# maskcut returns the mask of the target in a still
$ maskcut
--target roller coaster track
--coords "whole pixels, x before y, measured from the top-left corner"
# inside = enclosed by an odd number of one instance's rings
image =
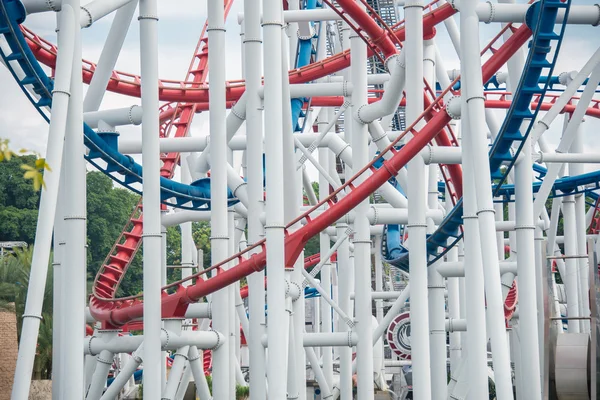
[[[492,173],[492,179],[498,181],[493,190],[494,196],[498,195],[504,182],[515,162],[519,153],[524,145],[540,110],[543,99],[550,84],[550,80],[546,80],[540,88],[539,79],[543,70],[548,70],[548,76],[552,75],[566,27],[566,22],[562,22],[559,33],[554,32],[557,12],[560,8],[564,8],[567,16],[570,8],[570,0],[563,3],[558,0],[543,0],[533,4],[528,11],[526,23],[533,28],[533,37],[529,45],[530,49],[518,87],[502,127],[490,151],[490,169]],[[461,230],[463,211],[462,198],[456,205],[432,235],[427,238],[428,266],[442,258],[448,251],[462,239],[463,234]],[[404,270],[408,270],[408,252],[405,248],[399,257],[388,262]],[[537,100],[537,105],[532,113],[530,106],[535,95]],[[525,132],[521,134],[520,129],[525,122],[527,126]],[[556,50],[550,54],[553,44]],[[513,144],[517,146],[516,150],[513,149]]]
[[[451,118],[442,110],[435,112],[434,108],[442,98],[438,97],[425,111],[417,121],[407,128],[415,137],[399,150],[394,148],[406,133],[402,135],[380,154],[380,158],[391,154],[391,157],[383,162],[384,169],[374,167],[375,159],[364,167],[353,177],[324,200],[288,224],[288,228],[304,220],[306,224],[294,232],[288,232],[285,242],[285,255],[286,265],[292,265],[309,239],[339,219],[393,176],[446,126]],[[262,270],[266,263],[265,241],[260,241],[254,245],[222,262],[213,266],[186,279],[166,286],[162,300],[163,316],[182,316],[189,304],[256,271]],[[96,319],[105,321],[114,326],[122,325],[133,319],[141,317],[143,313],[142,295],[118,299],[106,299],[96,295],[91,299],[90,310]],[[483,69],[483,76],[485,80],[489,79],[496,71],[511,55],[515,47],[520,47],[530,37],[531,31],[523,25],[510,41],[504,44],[488,61]],[[419,133],[414,128],[415,124],[431,113],[431,119]],[[216,277],[204,280],[202,276],[211,270],[221,270]],[[220,268],[234,260],[238,260],[238,264],[226,270]],[[351,192],[336,202],[336,195],[343,190]],[[357,179],[362,176],[369,176],[360,184],[356,184]],[[262,251],[247,257],[250,251],[258,248]],[[325,212],[320,212],[321,207],[326,204],[330,206]],[[183,282],[193,280],[192,285],[184,286]],[[318,210],[318,216],[311,215]]]
[[[142,210],[142,200],[140,199],[124,228],[97,273],[94,283],[95,290],[105,297],[114,297],[125,274],[142,242],[143,215]],[[196,103],[177,103],[172,109],[172,117],[164,119],[161,123],[159,133],[162,138],[173,137],[177,138],[187,136],[197,107]],[[198,87],[205,83],[208,73],[208,41],[207,34],[208,21],[206,21],[202,30],[186,75],[186,81],[189,80],[193,83],[193,87]],[[160,171],[161,178],[171,179],[179,162],[180,157],[179,153],[161,153],[162,165]],[[226,18],[233,4],[233,0],[226,0],[224,14]]]
[[[394,147],[403,136],[392,143],[379,157],[391,154],[390,158],[383,162],[384,168],[377,169],[373,166],[375,159],[318,205],[292,222],[290,226],[304,219],[308,223],[285,238],[286,265],[291,265],[296,259],[307,240],[337,220],[393,176],[446,126],[451,119],[439,105],[441,95],[433,103],[429,104],[419,121],[426,115],[431,118],[419,133],[414,129],[415,123],[408,127],[406,132],[413,132],[414,138],[398,151]],[[255,271],[263,269],[266,263],[265,242],[263,241],[243,252],[239,253],[227,260],[189,278],[194,281],[192,285],[184,287],[180,281],[167,286],[162,300],[164,316],[173,315],[182,316],[188,304],[217,289],[226,286]],[[16,62],[24,73],[26,79],[18,79],[22,86],[29,85],[43,93],[51,87],[50,81],[40,68],[29,49],[24,46],[25,40],[18,29],[18,24],[24,20],[24,11],[16,1],[6,0],[2,4],[2,18],[0,22],[0,31],[9,44],[9,50],[2,52],[3,58],[10,64]],[[121,325],[141,316],[143,310],[141,296],[118,299],[103,298],[96,293],[90,304],[91,311],[97,319],[106,321],[115,326]],[[514,48],[518,48],[528,39],[531,32],[526,26],[522,26],[485,64],[483,70],[484,81],[487,81],[510,56]],[[304,80],[309,76],[317,76],[325,70],[334,70],[348,61],[346,57],[334,56],[323,68],[323,63],[305,70]],[[201,275],[211,270],[219,269],[224,264],[238,258],[240,263],[211,279],[203,280]],[[48,100],[44,101],[44,96],[35,97],[30,92],[26,91],[33,103],[37,105],[38,109],[49,106]],[[428,15],[428,20],[430,24],[436,18],[441,18],[441,7]],[[312,213],[326,203],[330,205],[329,210],[311,218]],[[348,190],[353,194],[335,202],[334,197],[342,190]],[[245,259],[248,251],[260,246],[264,250]],[[354,184],[362,174],[369,175],[361,184]],[[451,15],[455,12],[445,7],[445,13]],[[314,68],[318,68],[321,72],[314,72]],[[18,50],[22,50],[21,54],[15,54]],[[178,91],[186,92],[179,87]]]

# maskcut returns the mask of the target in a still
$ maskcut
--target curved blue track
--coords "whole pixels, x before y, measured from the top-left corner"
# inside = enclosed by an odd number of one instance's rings
[[[493,189],[494,196],[500,195],[502,186],[514,164],[532,128],[545,94],[552,81],[548,79],[540,79],[545,69],[550,77],[554,69],[566,26],[565,21],[561,24],[559,33],[554,32],[557,12],[563,7],[567,16],[571,5],[570,0],[563,3],[558,0],[543,0],[534,4],[528,9],[526,22],[533,32],[533,37],[529,44],[530,49],[518,87],[501,129],[491,148],[489,156],[492,179],[498,182]],[[444,256],[463,236],[461,229],[463,211],[462,197],[433,234],[427,238],[428,266]],[[409,252],[401,243],[400,228],[391,230],[389,226],[384,232],[382,255],[387,262],[405,271],[409,271]],[[531,113],[530,106],[533,96],[541,96],[536,109]],[[522,133],[519,129],[527,122],[527,129]],[[551,55],[551,50],[554,45],[554,51]],[[517,150],[513,150],[516,144]]]

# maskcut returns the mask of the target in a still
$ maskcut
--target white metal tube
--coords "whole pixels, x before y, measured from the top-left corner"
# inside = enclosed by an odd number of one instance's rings
[[[479,234],[479,227],[477,223],[475,214],[477,209],[473,172],[476,167],[472,161],[472,157],[466,157],[463,166],[463,217],[465,234],[464,243],[464,290],[460,290],[464,296],[462,315],[467,316],[467,327],[468,335],[462,335],[463,341],[462,347],[467,351],[466,364],[464,368],[468,370],[471,381],[470,391],[475,398],[489,398],[487,379],[485,372],[487,355],[487,345],[484,289],[484,273],[480,266],[481,254]],[[468,137],[469,123],[461,122],[461,128],[462,142],[465,152],[471,152],[471,142],[463,138]],[[462,117],[463,121],[469,121],[469,114],[465,102],[462,102]]]
[[[544,163],[567,163],[572,164],[595,163],[600,163],[600,154],[596,153],[584,153],[580,152],[576,153],[545,153],[539,152],[533,154],[533,161]]]
[[[226,124],[225,52],[217,51],[209,54],[208,66],[211,73],[209,102],[211,173],[210,185],[211,191],[211,262],[215,264],[227,258],[228,254],[227,193],[227,151]],[[227,287],[213,293],[213,328],[225,335],[227,343],[218,350],[213,352],[213,395],[218,399],[229,398],[233,385],[233,378],[230,374],[230,363],[229,344],[231,329],[229,321],[232,310],[229,300],[229,291]],[[224,0],[209,1],[207,5],[208,15],[208,39],[212,48],[221,49],[225,47]]]
[[[386,60],[385,65],[390,73],[390,79],[384,92],[380,100],[374,103],[365,106],[358,109],[356,113],[357,118],[362,122],[366,124],[370,123],[382,117],[394,113],[397,109],[404,89],[406,76],[405,61],[406,55],[404,51],[400,54],[396,54],[390,57]]]
[[[476,13],[479,21],[487,23],[495,22],[508,23],[521,23],[525,21],[525,16],[529,6],[528,4],[515,4],[510,2],[507,4],[501,4],[481,3],[476,6]],[[596,5],[575,5],[571,7],[567,21],[570,24],[598,25],[600,22],[600,11]],[[454,0],[452,4],[457,10],[462,11],[467,2],[463,0],[459,1]],[[557,23],[561,23],[564,19],[564,10],[559,10],[556,20]]]
[[[128,361],[112,383],[107,389],[99,400],[112,400],[116,398],[121,390],[125,385],[136,370],[142,362],[143,344],[140,344],[138,348],[132,354]]]
[[[188,355],[190,346],[184,346],[178,349],[174,355],[174,359],[173,364],[169,373],[169,378],[165,389],[163,392],[161,400],[173,400],[177,391],[179,385],[183,374],[185,365],[188,359]]]
[[[17,400],[24,400],[28,398],[31,377],[35,356],[45,286],[52,238],[52,231],[56,213],[63,154],[63,144],[67,122],[68,109],[70,94],[71,76],[75,43],[75,33],[76,29],[74,11],[69,5],[61,12],[59,25],[61,30],[58,40],[62,50],[57,55],[55,79],[52,98],[53,102],[53,110],[49,128],[48,143],[46,151],[46,162],[51,166],[51,170],[45,171],[44,176],[45,185],[42,189],[40,199],[39,216],[37,224],[34,249],[31,264],[31,269],[19,346],[19,355],[16,366],[11,398]]]
[[[65,235],[64,228],[64,213],[62,205],[65,204],[65,186],[61,184],[59,190],[56,214],[55,216],[53,246],[54,246],[53,256],[54,258],[52,266],[53,270],[53,297],[52,362],[52,380],[53,378],[52,395],[55,398],[61,398],[64,379],[63,367],[64,363],[64,353],[62,349],[65,345],[63,332],[65,323],[64,306],[63,286],[67,279],[64,268],[62,268],[62,260],[64,260]],[[61,173],[60,181],[64,183],[65,175],[65,170],[62,168]]]
[[[462,164],[462,156],[463,150],[459,147],[436,147],[429,145],[422,150],[421,150],[420,154],[424,161],[426,165],[435,164]]]
[[[516,235],[518,244],[517,253],[517,262],[519,286],[526,289],[519,292],[520,333],[522,376],[523,381],[528,383],[524,386],[521,396],[528,399],[541,399],[542,394],[541,385],[538,325],[538,311],[536,295],[535,248],[534,238],[535,228],[533,217],[533,204],[531,200],[533,198],[531,164],[532,164],[530,151],[531,143],[527,140],[520,158],[515,166],[515,173]]]
[[[319,361],[315,352],[310,346],[305,349],[306,355],[315,376],[315,379],[319,385],[321,392],[321,398],[325,400],[326,399],[331,399],[333,396],[330,388],[326,380],[322,370],[320,366]]]
[[[432,398],[431,385],[429,334],[429,319],[427,287],[427,263],[426,240],[427,227],[425,214],[426,208],[426,180],[424,161],[419,157],[414,157],[408,164],[408,198],[410,213],[407,228],[410,239],[409,252],[411,292],[411,352],[413,356],[413,394],[415,398],[426,400]],[[411,123],[416,120],[423,110],[423,28],[422,24],[423,12],[423,2],[419,0],[409,0],[404,4],[406,34],[405,49],[407,63],[406,68],[406,97],[407,101],[406,112],[407,123]]]
[[[355,209],[356,216],[354,223],[355,289],[356,298],[355,303],[356,330],[359,340],[356,348],[358,392],[357,398],[361,400],[372,399],[374,387],[373,378],[373,350],[371,322],[372,313],[370,293],[371,289],[371,265],[369,224],[366,215],[368,208],[369,200],[364,200]],[[350,37],[351,49],[351,80],[355,85],[352,97],[352,114],[356,116],[361,106],[367,103],[366,66],[365,60],[367,55],[366,45],[357,34],[352,33]],[[355,168],[359,169],[368,162],[368,135],[367,126],[355,117],[352,122],[352,130],[351,134],[353,154],[352,161]],[[365,178],[359,178],[355,181],[358,185]]]
[[[95,69],[94,73],[83,102],[83,108],[84,112],[97,111],[100,106],[113,70],[121,50],[135,10],[137,6],[138,0],[132,0],[117,11],[108,34],[106,41]]]
[[[351,317],[353,312],[351,305],[350,294],[353,290],[352,280],[350,275],[351,273],[349,241],[345,240],[339,245],[337,256],[337,264],[339,280],[338,287],[338,304],[345,314]],[[340,361],[340,382],[339,386],[341,399],[350,399],[352,394],[352,348],[342,347],[338,349]],[[338,313],[338,325],[340,332],[346,333],[351,330],[342,317]],[[346,224],[338,223],[336,227],[338,238],[345,234],[348,227]]]
[[[382,235],[376,235],[374,242],[374,249],[375,253],[374,257],[375,277],[375,292],[383,292],[383,266],[381,253],[382,239]],[[375,300],[376,312],[376,317],[379,324],[383,318],[383,301],[379,299]]]
[[[331,301],[331,264],[328,257],[330,248],[330,240],[329,235],[325,232],[320,232],[319,237],[321,262],[323,263],[320,274],[321,283],[316,285],[317,290],[322,290],[327,295],[322,298],[327,300],[327,296]],[[333,353],[331,347],[323,347],[321,351],[323,363],[323,371],[328,386],[332,388],[333,382]],[[332,307],[329,301],[321,301],[321,311],[322,331],[327,333],[332,332]],[[328,187],[328,183],[325,177],[321,174],[319,177],[319,199],[323,200],[328,197],[329,191],[324,189]],[[319,116],[319,124],[318,126],[320,131],[324,130],[329,123],[327,119],[328,113],[327,109],[321,109]],[[319,164],[327,166],[329,162],[329,149],[318,149]],[[306,274],[310,276],[306,270],[302,269],[302,273],[306,278]]]
[[[104,349],[96,358],[97,361],[96,366],[89,389],[85,398],[87,400],[96,400],[100,399],[104,390],[109,370],[113,362],[113,353]]]
[[[159,346],[166,350],[175,350],[187,345],[193,346],[204,349],[213,349],[223,344],[224,338],[222,334],[216,331],[184,331],[180,334],[164,329],[159,329],[160,339]],[[147,332],[145,335],[127,336],[121,336],[115,337],[108,341],[103,341],[96,337],[89,337],[85,338],[83,347],[86,355],[98,355],[101,351],[106,350],[116,354],[117,353],[131,352],[138,348],[142,342],[146,343]]]
[[[213,398],[210,393],[210,392],[203,369],[203,360],[202,353],[198,351],[197,347],[191,346],[188,354],[190,366],[194,379],[196,385],[196,389],[200,399],[212,400]]]
[[[478,17],[481,22],[490,23],[494,22],[513,23],[523,23],[525,20],[525,15],[529,6],[528,4],[512,4],[482,3],[477,5],[476,12]],[[334,21],[342,19],[338,14],[331,10],[325,9],[315,9],[313,10],[288,10],[284,11],[284,22]],[[567,22],[571,24],[598,25],[600,21],[600,10],[594,5],[572,5]],[[453,43],[454,47],[458,50],[459,46],[458,29],[455,23],[445,24]],[[564,17],[564,10],[559,10],[557,17],[557,23],[563,22]],[[451,2],[454,8],[461,10],[461,2],[456,0]],[[244,18],[244,14],[238,14],[238,21],[241,22]],[[438,7],[443,5],[446,1],[438,3]],[[445,22],[453,19],[449,17]],[[48,11],[45,8],[41,11]],[[37,0],[29,0],[32,2]]]
[[[143,166],[143,204],[144,214],[143,237],[143,265],[144,313],[143,320],[145,329],[144,360],[145,360],[143,394],[145,398],[156,398],[161,392],[161,365],[165,363],[161,356],[161,282],[160,263],[156,261],[161,259],[160,189],[160,157],[158,140],[159,136],[158,95],[158,75],[157,0],[141,0],[139,9],[140,33],[140,50],[142,85],[142,106],[144,110],[142,121],[142,129],[143,147],[142,152]]]
[[[499,400],[512,399],[513,395],[508,343],[506,337],[502,294],[501,290],[497,249],[495,245],[494,212],[491,188],[489,182],[490,173],[488,156],[488,148],[485,137],[478,133],[486,131],[484,116],[484,106],[479,38],[479,22],[475,12],[477,0],[463,0],[463,8],[460,15],[462,72],[464,86],[462,95],[468,112],[469,135],[463,139],[471,142],[471,148],[469,153],[472,157],[474,165],[474,184],[477,191],[477,215],[479,226],[481,253],[483,265],[488,319],[492,348],[492,355],[494,362],[494,373]]]
[[[445,277],[465,277],[465,263],[458,261],[453,262],[444,262],[440,263],[437,267],[438,272]],[[517,263],[514,261],[503,261],[499,263],[500,267],[500,274],[502,275],[508,273],[517,274]]]
[[[566,266],[565,270],[567,275],[564,278],[565,285],[567,292],[567,315],[570,319],[568,321],[568,333],[580,333],[580,321],[570,318],[579,317],[578,275],[578,264],[577,259],[572,257],[577,256],[577,237],[576,226],[575,203],[573,195],[563,197],[562,206],[565,237],[564,249],[566,258],[565,262]]]
[[[459,278],[448,278],[447,280],[448,300],[447,298],[448,315],[450,319],[458,319],[462,317],[460,313],[460,303],[459,282]],[[461,337],[461,333],[455,331],[449,334],[449,354],[451,375],[454,375],[458,368],[459,363],[462,356]],[[446,257],[447,261],[454,262],[458,260],[458,249],[455,245],[448,253]],[[452,207],[452,201],[446,201],[446,210],[450,211]],[[446,188],[446,199],[450,199],[449,195],[448,188]],[[438,268],[438,272],[440,272],[439,267]]]
[[[446,332],[444,325],[446,308],[445,299],[445,279],[438,271],[435,265],[441,262],[440,260],[435,264],[429,267],[427,272],[428,276],[429,318],[429,326],[431,374],[431,386],[432,398],[447,398],[447,367]],[[435,77],[436,73],[435,68],[436,63],[435,44],[433,39],[423,41],[423,74],[426,81],[431,87],[435,87],[436,81]],[[438,168],[434,166],[425,166],[426,175],[428,179],[427,186],[427,209],[438,210]],[[427,233],[434,233],[435,225],[431,219],[427,219]]]
[[[281,168],[283,161],[281,132],[283,125],[281,109],[282,105],[282,39],[282,31],[283,23],[281,2],[277,0],[263,0],[263,24],[264,62],[264,82],[265,90],[264,109],[265,121],[270,121],[265,127],[266,161],[266,195],[267,223],[265,227],[267,247],[267,264],[280,266],[268,269],[267,302],[269,306],[269,316],[267,328],[269,349],[269,361],[267,366],[268,388],[268,398],[282,398],[286,397],[287,359],[287,337],[281,333],[286,331],[288,327],[285,308],[284,277],[285,260],[284,253],[284,220],[283,172]]]
[[[69,278],[69,289],[63,292],[64,300],[65,323],[63,332],[65,348],[63,371],[64,376],[74,380],[63,387],[63,399],[79,400],[84,390],[84,372],[83,339],[85,335],[85,313],[87,272],[86,191],[81,189],[86,187],[86,168],[83,129],[83,86],[82,75],[78,73],[82,56],[81,29],[75,29],[74,34],[75,43],[73,55],[73,63],[71,79],[71,96],[69,102],[69,112],[65,137],[64,163],[65,171],[65,202],[64,206],[65,252],[64,271]],[[79,20],[80,0],[64,0],[63,7],[69,6],[73,8],[75,21]]]
[[[90,26],[95,22],[114,11],[123,7],[134,0],[95,0],[81,7],[81,14],[80,18],[82,28],[86,28]],[[68,0],[62,0],[65,2]]]
[[[181,382],[178,388],[175,396],[175,400],[183,400],[192,378],[192,371],[191,366],[187,363],[182,377]]]
[[[585,222],[585,196],[582,192],[574,196],[575,202],[575,209],[577,240],[577,256],[587,256],[588,253],[586,239],[586,233],[588,226]],[[578,295],[579,293],[580,316],[587,317],[590,315],[589,290],[589,269],[587,257],[577,258],[579,278],[579,286]],[[580,124],[570,149],[570,151],[582,153],[584,149],[583,134],[583,125]],[[584,166],[580,164],[569,164],[569,174],[572,176],[584,174]],[[589,321],[580,320],[580,328],[582,333],[586,333],[590,331],[590,326]]]
[[[84,122],[90,127],[94,129],[98,127],[99,122],[103,121],[107,124],[112,126],[131,125],[129,124],[137,125],[141,124],[143,112],[141,107],[137,105],[133,105],[129,107],[97,111],[92,111],[84,113]],[[140,150],[137,152],[141,152],[141,139],[139,143]]]
[[[263,141],[262,102],[258,94],[258,90],[262,84],[262,49],[260,19],[261,6],[262,2],[254,0],[244,0],[245,19],[244,26],[245,32],[243,48],[245,55],[243,69],[245,75],[247,96],[246,113],[247,156],[248,190],[249,201],[248,208],[248,241],[250,246],[262,238],[263,228],[260,218],[264,206],[263,181]],[[266,370],[265,351],[260,339],[264,332],[265,315],[264,308],[265,292],[263,271],[252,274],[248,277],[249,293],[249,320],[250,336],[248,337],[249,361],[252,368],[249,373],[252,390],[250,394],[251,400],[264,400],[266,396]]]
[[[344,81],[340,83],[336,82],[331,83],[323,82],[325,83],[290,84],[290,94],[291,98],[298,98],[320,96],[342,96],[346,97],[351,95],[353,87],[352,83]],[[264,85],[259,90],[259,95],[264,99],[265,91]]]

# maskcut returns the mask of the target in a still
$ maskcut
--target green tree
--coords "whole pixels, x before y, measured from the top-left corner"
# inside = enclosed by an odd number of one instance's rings
[[[123,229],[139,199],[137,195],[125,189],[115,187],[112,180],[101,172],[94,171],[87,174],[87,215],[88,271],[95,275]]]

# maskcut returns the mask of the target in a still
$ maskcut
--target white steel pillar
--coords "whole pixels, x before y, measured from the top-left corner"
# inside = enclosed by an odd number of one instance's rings
[[[574,194],[575,206],[575,216],[577,235],[577,259],[579,279],[579,308],[580,316],[586,317],[590,317],[589,288],[589,269],[587,253],[587,244],[586,235],[587,231],[585,203],[585,193]],[[570,151],[574,153],[584,153],[583,133],[584,135],[583,126],[584,119],[577,128],[577,131],[571,145]],[[569,175],[573,176],[584,174],[584,164],[580,163],[569,163]],[[580,332],[590,332],[590,323],[586,320],[580,320]]]
[[[247,98],[246,113],[246,123],[247,149],[246,153],[248,190],[248,240],[250,246],[263,238],[263,226],[259,218],[264,208],[263,197],[263,146],[262,101],[257,91],[262,85],[262,44],[260,23],[261,19],[262,0],[244,0],[244,43],[243,50],[245,54],[244,72],[246,83],[246,94]],[[265,349],[260,341],[265,331],[265,304],[264,271],[248,275],[249,295],[249,315],[250,337],[246,338],[248,342],[250,368],[250,385],[252,389],[249,397],[253,400],[264,400],[266,396],[266,370]]]
[[[53,112],[50,123],[46,156],[46,162],[51,166],[51,170],[45,171],[44,176],[45,185],[42,189],[40,198],[39,217],[37,223],[34,249],[32,258],[30,276],[26,300],[19,346],[19,355],[17,360],[11,398],[15,400],[24,400],[28,398],[34,362],[46,281],[48,264],[52,240],[52,231],[55,220],[63,155],[64,141],[68,115],[73,57],[75,42],[75,33],[79,28],[75,20],[73,8],[67,4],[62,8],[59,19],[59,25],[62,31],[58,38],[61,49],[57,56],[55,81],[52,99],[53,103]]]
[[[79,71],[82,54],[80,29],[75,29],[73,61],[73,72],[71,76],[71,95],[65,140],[65,181],[65,202],[64,209],[65,247],[64,272],[69,278],[69,290],[64,291],[64,311],[66,316],[63,334],[65,346],[64,363],[63,367],[64,377],[68,377],[69,383],[63,386],[63,400],[80,400],[84,391],[84,356],[83,351],[85,332],[85,298],[87,273],[86,252],[87,239],[86,230],[86,182],[85,149],[83,139],[83,87],[82,76]],[[62,3],[71,5],[74,11],[75,20],[79,20],[80,0],[69,0]]]
[[[465,313],[461,312],[467,319],[467,332],[462,334],[463,339],[463,347],[466,351],[468,373],[470,382],[470,393],[473,399],[489,399],[489,391],[487,379],[487,343],[483,268],[481,268],[481,254],[479,232],[476,214],[477,208],[474,181],[474,169],[478,167],[473,163],[471,157],[463,157],[463,195],[464,247],[464,266],[465,270],[464,285],[464,299]],[[464,140],[470,135],[469,114],[464,99],[462,103],[461,122],[462,146],[464,154],[472,154],[471,140]]]
[[[354,233],[355,277],[355,295],[356,331],[358,335],[358,343],[356,347],[357,361],[358,400],[372,399],[374,390],[373,375],[372,306],[371,293],[371,253],[370,228],[366,213],[368,209],[369,200],[364,200],[355,209]],[[358,170],[368,162],[368,127],[357,119],[357,113],[360,107],[367,103],[367,89],[366,82],[367,78],[366,61],[367,54],[366,45],[356,33],[351,33],[350,37],[351,53],[351,80],[354,86],[352,96],[352,122],[351,143],[353,151],[352,161],[354,169]],[[361,183],[365,178],[359,178],[354,185]]]
[[[159,127],[158,73],[157,0],[141,0],[139,9],[142,89],[142,106],[144,110],[142,118],[142,136],[143,182],[143,207],[144,211],[143,244],[144,314],[143,321],[145,330],[144,341],[144,378],[143,392],[144,398],[159,399],[161,391],[161,366],[164,361],[161,356],[161,270],[161,249],[160,174]]]
[[[422,157],[414,157],[408,164],[408,203],[410,211],[407,229],[409,237],[409,253],[411,293],[411,349],[413,364],[413,392],[415,398],[426,400],[432,398],[431,388],[429,324],[428,296],[427,291],[427,263],[426,240],[427,226],[425,214],[427,206],[426,191],[427,178],[425,172],[425,165]],[[419,116],[423,110],[423,28],[422,24],[423,16],[423,0],[408,0],[404,5],[406,24],[406,38],[404,50],[406,54],[406,117],[408,125],[413,123]]]
[[[486,133],[487,133],[484,116],[484,104],[479,37],[479,21],[475,11],[477,0],[464,0],[460,14],[462,75],[463,79],[463,95],[468,111],[469,136],[463,136],[463,146],[468,140],[472,146],[469,154],[474,163],[474,179],[477,201],[477,214],[479,226],[481,252],[484,271],[489,332],[491,339],[496,387],[498,400],[513,399],[509,352],[505,327],[497,248],[495,244],[495,231],[494,212],[490,180],[490,174]]]
[[[432,399],[445,399],[447,395],[447,385],[448,377],[447,366],[446,335],[445,324],[446,316],[445,291],[446,287],[444,277],[437,272],[437,263],[428,268],[428,272],[429,324],[431,372],[431,383]],[[426,81],[431,87],[435,88],[436,76],[436,61],[435,44],[433,39],[424,40],[423,55],[423,74]],[[427,191],[427,208],[432,211],[438,208],[438,176],[437,164],[424,167],[428,178]],[[427,232],[432,234],[435,230],[435,225],[431,219],[427,219]]]
[[[224,0],[208,1],[208,38],[212,51],[209,52],[208,66],[211,72],[209,106],[211,173],[210,185],[211,191],[211,259],[213,266],[228,257],[228,245],[227,179],[228,155],[226,135],[225,61],[225,52],[217,50],[225,48]],[[229,343],[231,330],[229,313],[231,312],[229,290],[226,286],[212,295],[213,307],[213,328],[225,337],[226,342],[213,352],[213,397],[226,399],[230,397],[233,378],[230,369]]]
[[[64,247],[64,213],[62,204],[65,204],[64,186],[62,184],[59,189],[58,200],[54,227],[53,250],[53,308],[52,347],[52,394],[53,398],[62,398],[62,391],[64,376],[62,369],[64,365],[64,353],[62,350],[64,346],[64,336],[62,333],[64,329],[64,296],[62,295],[63,285],[66,281],[64,270],[62,266]],[[62,169],[60,182],[64,182],[65,171]]]
[[[285,288],[284,221],[283,173],[282,112],[282,33],[283,19],[281,2],[277,0],[263,0],[264,69],[264,103],[265,121],[269,121],[265,127],[266,165],[266,227],[268,284],[267,291],[268,314],[267,318],[268,354],[267,374],[268,380],[268,398],[278,399],[286,397],[287,369],[287,336],[280,334],[289,328],[287,321],[284,286]]]
[[[531,170],[532,161],[530,140],[527,140],[519,159],[515,166],[515,184],[516,238],[518,243],[517,256],[518,280],[520,288],[525,289],[519,291],[519,316],[521,351],[522,379],[527,384],[523,385],[524,392],[520,395],[525,399],[541,399],[541,385],[538,325],[538,312],[536,295],[535,250],[535,244],[534,240],[535,228],[533,213],[533,192],[532,188],[533,182]]]
[[[379,292],[383,291],[383,267],[381,251],[382,241],[382,236],[379,234],[375,235],[374,242],[375,284],[375,291]],[[383,310],[383,299],[375,299],[376,313],[376,317],[379,324],[384,317]]]
[[[330,240],[329,235],[325,232],[319,233],[320,245],[320,252],[321,262],[324,263],[321,269],[320,276],[321,285],[330,297],[331,295],[331,264],[329,260],[324,260],[330,249]],[[330,388],[333,387],[333,358],[332,347],[326,346],[321,349],[323,368],[323,372],[327,383]],[[322,321],[321,332],[332,332],[332,306],[326,301],[321,301],[321,323]],[[321,173],[319,176],[319,200],[325,199],[329,194],[329,184],[326,178]],[[326,128],[329,122],[327,117],[328,113],[327,109],[322,108],[319,115],[318,126],[320,134]],[[318,153],[318,159],[320,164],[328,169],[329,159],[329,148],[319,148]]]

